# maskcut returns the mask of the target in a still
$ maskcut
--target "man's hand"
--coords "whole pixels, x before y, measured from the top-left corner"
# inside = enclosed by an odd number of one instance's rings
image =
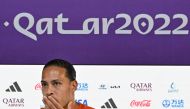
[[[43,99],[45,105],[45,109],[64,109],[59,103],[53,96],[47,96],[49,97],[44,96]],[[75,109],[75,105],[74,101],[70,101],[67,107],[67,109]]]

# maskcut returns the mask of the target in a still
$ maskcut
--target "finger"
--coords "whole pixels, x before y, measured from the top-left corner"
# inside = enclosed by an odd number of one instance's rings
[[[42,102],[43,100],[44,107],[40,108],[43,109],[49,109],[47,105],[44,100],[43,98]]]
[[[44,109],[57,109],[51,101],[45,96],[43,98],[44,103],[46,108]]]
[[[53,105],[57,108],[55,109],[63,109],[63,108],[59,102],[52,96],[48,96],[48,98],[52,104],[55,104]]]
[[[58,103],[60,103],[56,96],[54,95],[52,96],[51,97]],[[49,99],[50,96],[46,97]]]
[[[46,107],[43,109],[49,109],[48,106],[44,106]]]
[[[67,109],[74,109],[75,107],[75,103],[72,101],[70,101],[68,105]]]

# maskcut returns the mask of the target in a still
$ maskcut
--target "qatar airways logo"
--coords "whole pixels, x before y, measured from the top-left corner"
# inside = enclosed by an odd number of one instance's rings
[[[5,98],[2,100],[4,104],[5,104],[9,107],[24,107],[24,98]]]
[[[131,88],[137,91],[152,91],[152,83],[131,83],[130,86]]]
[[[145,100],[139,101],[133,100],[132,102],[131,100],[130,106],[133,107],[150,107],[151,103],[151,100]]]

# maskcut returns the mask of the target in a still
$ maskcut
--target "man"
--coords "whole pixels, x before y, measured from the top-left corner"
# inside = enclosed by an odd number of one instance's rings
[[[82,104],[80,104],[75,102],[74,92],[76,91],[78,83],[77,84],[76,77],[76,72],[73,66],[68,62],[64,60],[56,59],[48,62],[44,67],[42,73],[42,81],[41,79],[43,97],[43,101],[45,105],[45,109],[95,109]]]

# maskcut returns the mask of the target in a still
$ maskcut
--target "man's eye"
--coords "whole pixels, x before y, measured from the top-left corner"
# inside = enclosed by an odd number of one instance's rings
[[[47,83],[41,83],[42,87],[48,86],[47,85]]]
[[[54,82],[53,84],[54,86],[61,85],[61,83],[59,82]]]

